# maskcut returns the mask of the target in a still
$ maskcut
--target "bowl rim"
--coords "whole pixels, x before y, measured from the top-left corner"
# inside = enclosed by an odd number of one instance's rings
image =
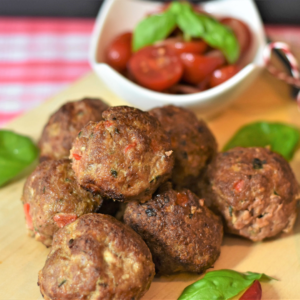
[[[166,103],[173,103],[184,102],[188,105],[196,102],[201,103],[209,102],[213,98],[221,94],[226,92],[235,86],[244,79],[255,69],[263,69],[264,64],[253,63],[258,53],[266,44],[266,40],[261,18],[253,0],[245,0],[252,3],[253,7],[257,14],[258,20],[262,29],[261,36],[262,34],[262,41],[258,41],[256,54],[254,56],[252,61],[246,65],[235,75],[218,86],[197,93],[189,94],[171,94],[163,93],[151,90],[137,84],[131,81],[116,71],[105,62],[98,62],[96,59],[96,53],[100,36],[103,34],[103,28],[112,7],[114,3],[121,0],[104,0],[102,6],[99,11],[96,19],[92,34],[89,50],[89,62],[93,70],[95,70],[98,74],[97,70],[110,73],[110,75],[116,78],[116,81],[123,85],[127,85],[127,89],[130,89],[134,93],[142,96],[145,95],[157,99]],[[221,0],[221,2],[231,1],[229,0]],[[202,5],[210,2],[202,2],[201,5]],[[155,5],[160,3],[151,2]],[[144,2],[150,2],[142,0]],[[133,2],[138,0],[131,1]]]

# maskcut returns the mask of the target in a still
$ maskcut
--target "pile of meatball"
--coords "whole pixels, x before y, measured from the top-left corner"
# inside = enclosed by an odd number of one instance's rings
[[[224,153],[218,153],[216,140],[204,121],[199,119],[189,110],[174,106],[159,107],[147,112],[128,106],[109,107],[102,100],[85,98],[79,101],[68,102],[52,115],[44,128],[39,142],[41,162],[25,182],[22,198],[28,233],[51,249],[43,269],[39,272],[38,281],[42,295],[47,300],[87,299],[91,300],[110,299],[136,300],[141,298],[149,288],[155,274],[168,275],[180,272],[190,272],[201,273],[212,267],[220,254],[224,228],[226,232],[256,241],[275,236],[279,233],[290,231],[295,223],[297,201],[299,197],[299,186],[289,165],[280,155],[263,148],[236,148]]]

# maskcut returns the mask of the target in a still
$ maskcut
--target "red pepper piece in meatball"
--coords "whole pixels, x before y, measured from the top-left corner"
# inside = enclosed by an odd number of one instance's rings
[[[70,157],[73,161],[72,165],[78,181],[82,187],[93,192],[99,192],[103,197],[112,199],[123,202],[136,200],[142,202],[149,200],[156,189],[171,176],[171,172],[174,164],[174,160],[169,139],[158,120],[147,113],[132,107],[121,106],[119,107],[111,107],[103,113],[103,120],[97,123],[91,122],[84,127],[79,135],[74,142]]]
[[[220,218],[217,216],[204,205],[204,201],[200,199],[190,191],[186,189],[179,191],[173,190],[169,182],[159,189],[153,199],[142,204],[135,202],[128,203],[124,215],[124,221],[142,237],[151,251],[158,274],[172,274],[178,272],[193,272],[200,273],[211,267],[219,256],[223,235],[223,226]]]
[[[30,234],[34,235],[36,240],[40,241],[47,246],[51,246],[53,234],[60,228],[74,221],[80,216],[87,213],[94,212],[102,204],[102,199],[100,195],[94,195],[80,187],[76,181],[74,173],[72,169],[70,161],[66,159],[60,160],[49,160],[41,163],[28,178],[24,186],[22,198],[27,227]]]
[[[40,160],[42,161],[48,159],[57,159],[68,158],[73,141],[79,133],[82,127],[90,121],[100,121],[102,118],[102,112],[109,107],[108,105],[98,99],[85,98],[79,101],[69,102],[58,109],[50,118],[44,128],[39,142],[40,154]]]
[[[137,300],[141,298],[149,288],[155,273],[154,267],[150,251],[142,239],[129,227],[110,216],[99,214],[88,214],[81,217],[72,223],[59,230],[54,236],[52,247],[44,267],[39,273],[38,282],[42,294],[45,300],[65,300],[76,299],[87,300],[91,299],[95,300],[110,299]]]
[[[227,231],[247,238],[253,241],[260,241],[266,238],[275,236],[281,232],[289,232],[292,228],[296,219],[296,205],[297,201],[300,197],[298,184],[292,171],[287,161],[279,155],[265,148],[258,148],[235,148],[223,153],[218,154],[215,160],[209,166],[202,182],[202,195],[211,206],[213,210],[222,215],[225,221]]]

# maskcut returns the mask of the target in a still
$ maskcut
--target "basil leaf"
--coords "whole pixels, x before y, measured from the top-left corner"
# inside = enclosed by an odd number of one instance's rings
[[[282,123],[274,122],[268,122],[260,121],[262,122],[257,122],[246,125],[239,129],[223,149],[224,152],[232,148],[240,146],[241,147],[263,147],[270,146],[271,150],[282,155],[286,160],[291,160],[299,144],[300,135],[299,130],[291,126]]]
[[[133,51],[136,51],[146,46],[151,45],[158,41],[165,39],[176,27],[176,17],[171,11],[167,11],[163,13],[158,15],[152,15],[141,21],[136,27],[134,31],[133,38]]]
[[[235,35],[231,29],[225,26],[216,20],[206,15],[202,14],[196,14],[199,22],[200,22],[204,25],[205,29],[205,34],[201,37],[212,47],[221,50],[224,55],[229,63],[235,63],[239,57],[240,53],[240,47],[237,39]]]
[[[209,16],[203,14],[199,14],[195,12],[190,4],[178,2],[172,2],[166,11],[157,15],[152,15],[141,21],[134,30],[133,39],[133,51],[136,51],[146,46],[151,45],[158,41],[162,40],[168,36],[175,28],[177,26],[181,29],[184,35],[185,39],[189,40],[192,37],[197,38],[201,38],[211,46],[220,49],[230,64],[236,62],[240,54],[240,47],[237,39],[232,30]]]
[[[198,38],[203,38],[204,41],[212,47],[216,48],[222,51],[222,52],[229,63],[233,63],[237,61],[239,57],[240,53],[240,46],[236,37],[232,30],[228,27],[222,24],[215,19],[211,17],[204,14],[198,14],[192,9],[191,5],[187,3],[183,3],[173,2],[170,6],[169,10],[175,14],[176,14],[176,22],[178,26],[183,32],[184,36],[188,36]]]
[[[249,272],[245,273],[241,273],[231,270],[225,270],[220,270],[209,272],[201,279],[190,285],[184,289],[178,300],[226,300],[231,298],[235,296],[250,286],[255,280],[268,281],[275,279],[264,274]]]
[[[29,138],[15,133],[7,130],[0,130],[0,186],[16,176],[28,166],[37,158],[39,153],[38,149],[35,145]]]

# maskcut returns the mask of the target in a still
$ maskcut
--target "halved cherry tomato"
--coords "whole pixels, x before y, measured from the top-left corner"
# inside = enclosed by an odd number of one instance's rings
[[[23,207],[26,220],[27,228],[31,230],[33,230],[34,229],[32,219],[30,213],[30,205],[29,203],[25,203]]]
[[[208,46],[204,41],[198,40],[200,41],[183,42],[177,41],[172,43],[172,42],[167,44],[168,46],[169,47],[174,50],[177,54],[188,53],[201,54],[205,52],[208,47]]]
[[[124,71],[126,68],[127,63],[131,56],[132,52],[131,47],[132,38],[132,34],[131,32],[127,32],[117,36],[111,43],[107,49],[106,57],[107,63],[115,69],[120,72]]]
[[[77,215],[76,214],[68,213],[58,213],[60,214],[56,214],[53,218],[54,222],[56,223],[59,228],[61,228],[73,222],[77,219]]]
[[[212,73],[209,80],[210,84],[210,87],[214,87],[226,81],[232,77],[239,72],[240,68],[238,66],[234,65],[229,65],[224,67],[223,67],[214,71],[213,74]]]
[[[224,18],[219,21],[223,24],[226,25],[232,29],[236,36],[238,40],[241,50],[241,55],[245,53],[249,48],[251,44],[252,40],[252,36],[249,27],[243,22],[237,19],[233,18]]]
[[[253,283],[246,291],[239,300],[261,300],[262,296],[262,290],[260,282],[257,280],[256,279]]]
[[[165,46],[148,46],[136,52],[130,59],[128,65],[129,70],[135,79],[138,83],[145,87],[153,90],[160,91],[164,90],[178,82],[181,78],[183,70],[181,62],[179,56],[175,54],[172,50]]]
[[[225,63],[224,57],[212,56],[205,56],[189,53],[183,53],[180,57],[183,64],[183,80],[188,83],[194,84],[198,84],[214,71]]]

